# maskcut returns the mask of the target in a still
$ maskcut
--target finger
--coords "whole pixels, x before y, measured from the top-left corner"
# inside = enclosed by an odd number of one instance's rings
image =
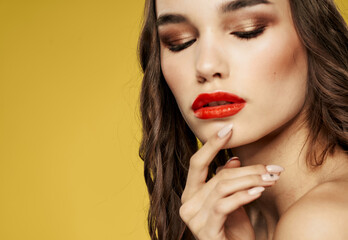
[[[253,187],[244,185],[238,188],[239,184],[245,183],[242,181],[240,181],[240,178],[244,177],[248,178],[253,175],[258,175],[260,176],[268,173],[264,165],[252,165],[252,166],[233,168],[223,168],[211,179],[203,186],[198,190],[193,193],[187,191],[190,191],[188,187],[186,187],[182,197],[182,203],[188,202],[192,203],[192,206],[188,208],[185,212],[187,212],[187,216],[191,216],[195,214],[202,206],[206,200],[216,187],[217,184],[223,185],[227,180],[227,184],[232,186],[236,184],[237,188],[231,190],[237,191],[249,187]],[[268,183],[261,185],[262,186],[268,186]],[[228,181],[235,179],[237,181]],[[257,184],[255,182],[255,187]]]
[[[225,166],[221,166],[216,169],[216,174],[221,171],[224,167]]]
[[[209,189],[209,191],[204,187],[189,200],[183,204],[180,210],[180,214],[182,218],[185,222],[189,222],[198,212],[207,209],[207,210],[211,209],[215,202],[219,200],[235,193],[241,191],[252,188],[257,186],[268,187],[272,186],[280,177],[276,175],[267,174],[265,175],[251,175],[233,179],[223,180],[216,184],[215,188],[212,190]]]
[[[251,175],[233,179],[223,180],[216,184],[215,188],[210,193],[208,197],[210,199],[206,201],[209,206],[209,202],[214,202],[218,199],[224,198],[237,192],[260,186],[265,187],[272,186],[275,182],[279,180],[280,177],[277,175],[267,173],[269,174],[259,175]]]
[[[254,165],[242,167],[230,167],[230,165],[229,164],[234,165],[241,164],[240,163],[234,162],[230,163],[229,163],[228,162],[228,166],[221,169],[219,173],[213,178],[208,182],[217,182],[223,179],[230,179],[237,178],[250,175],[254,175],[256,174],[260,175],[268,173],[268,172],[265,166],[261,164]]]
[[[241,162],[240,162],[238,157],[234,157],[229,160],[228,161],[225,165],[224,168],[237,168],[241,166]]]
[[[202,187],[201,186],[199,190],[197,189],[192,190],[192,188],[186,187],[184,192],[182,196],[182,204],[192,198],[197,199],[204,201],[213,190],[217,184],[221,181],[238,178],[251,175],[260,175],[268,173],[264,165],[258,164],[260,165],[254,165],[245,167],[229,168],[223,168],[211,179]],[[233,165],[237,166],[238,163],[230,163]],[[195,196],[192,195],[195,194]]]
[[[282,171],[283,173],[284,169],[284,168],[278,165],[269,165],[267,166],[266,167],[267,171],[271,173],[274,173],[280,175]]]
[[[279,175],[271,174],[267,174],[259,175],[251,175],[245,176],[238,178],[232,179],[222,180],[217,183],[214,188],[205,198],[206,199],[202,208],[210,209],[215,203],[215,202],[219,200],[227,197],[236,193],[236,192],[240,192],[254,187],[269,187],[274,185],[277,180],[279,180]]]
[[[224,168],[236,168],[241,166],[241,164],[238,157],[234,157],[230,159],[229,159],[224,166],[221,166],[216,169],[216,174],[222,170]]]
[[[204,144],[200,150],[199,150],[191,157],[187,180],[185,189],[186,195],[190,195],[195,192],[201,185],[205,183],[207,177],[208,171],[208,167],[211,162],[214,158],[220,149],[221,150],[230,138],[232,134],[231,129],[232,131],[232,123],[223,128],[216,134],[215,134]]]
[[[259,175],[266,174],[268,173],[265,166],[260,164],[256,165],[255,165],[244,167],[238,167],[234,168],[226,167],[222,168],[213,178],[208,181],[204,187],[205,191],[207,192],[211,192],[215,187],[217,183],[223,180],[233,179],[245,176],[252,175]],[[233,165],[237,165],[237,163],[231,163],[232,166]],[[229,165],[230,163],[228,163],[228,167]]]
[[[255,200],[260,197],[265,189],[264,187],[256,187],[251,189],[238,192],[228,197],[221,199],[217,201],[209,215],[207,219],[206,226],[209,226],[209,234],[215,235],[221,233],[221,229],[223,228],[227,218],[229,214],[235,211],[239,208]]]

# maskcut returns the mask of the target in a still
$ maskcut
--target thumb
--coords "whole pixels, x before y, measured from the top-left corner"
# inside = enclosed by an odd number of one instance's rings
[[[241,166],[241,161],[240,163],[239,157],[232,157],[232,158],[228,160],[223,168],[236,168]]]
[[[216,174],[224,168],[236,168],[241,166],[241,162],[240,162],[238,157],[232,157],[232,158],[228,160],[224,166],[221,166],[217,168],[216,173]]]

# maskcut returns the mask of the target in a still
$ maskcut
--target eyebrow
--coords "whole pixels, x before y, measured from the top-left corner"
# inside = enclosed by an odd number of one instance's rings
[[[157,27],[162,25],[178,23],[188,22],[188,21],[183,15],[175,14],[166,14],[159,16],[156,22]]]
[[[222,5],[219,10],[221,13],[225,13],[238,10],[242,8],[254,6],[260,4],[267,4],[271,3],[267,0],[234,0]],[[179,23],[189,22],[187,18],[185,16],[178,14],[163,14],[165,15],[161,15],[157,18],[156,23],[157,27],[163,25]]]
[[[238,10],[242,8],[254,6],[260,4],[268,4],[272,3],[267,0],[235,0],[222,5],[220,9],[220,12],[225,13]]]

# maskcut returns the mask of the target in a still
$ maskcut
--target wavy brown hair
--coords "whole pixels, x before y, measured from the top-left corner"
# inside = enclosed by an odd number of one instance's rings
[[[148,225],[151,239],[169,240],[186,239],[194,239],[191,233],[179,216],[180,200],[186,181],[188,169],[189,159],[198,149],[197,139],[182,117],[175,100],[161,72],[160,59],[160,47],[156,24],[156,11],[155,0],[146,0],[145,7],[145,16],[142,30],[139,41],[139,56],[142,69],[144,74],[142,84],[140,100],[143,134],[139,154],[144,162],[144,174],[150,198],[150,206],[148,214]],[[347,26],[332,0],[289,0],[291,8],[293,20],[299,36],[306,49],[308,57],[308,79],[306,119],[310,131],[307,141],[309,148],[307,152],[307,160],[308,166],[318,166],[322,164],[328,154],[332,154],[337,146],[348,152],[348,144],[348,33]],[[217,166],[222,165],[228,157],[232,155],[230,151],[220,151],[211,165],[208,178],[211,177]]]

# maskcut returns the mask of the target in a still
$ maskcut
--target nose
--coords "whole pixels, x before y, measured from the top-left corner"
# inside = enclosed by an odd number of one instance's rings
[[[202,83],[216,79],[225,79],[229,77],[229,72],[228,57],[225,52],[222,43],[212,37],[206,37],[205,39],[201,38],[199,43],[197,47],[196,58],[196,76],[198,82]]]

